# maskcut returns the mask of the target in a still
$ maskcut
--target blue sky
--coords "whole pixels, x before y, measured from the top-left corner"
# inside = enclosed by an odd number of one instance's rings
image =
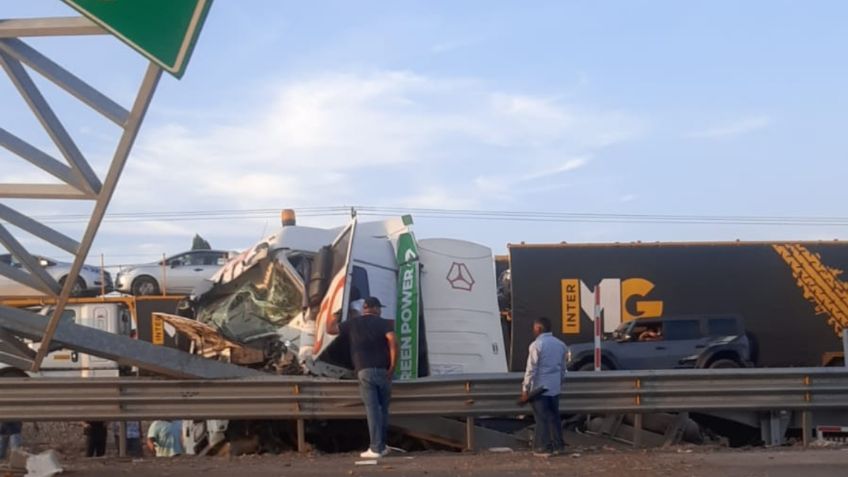
[[[489,1],[315,2],[216,0],[184,79],[163,78],[110,212],[184,211],[354,205],[493,210],[647,214],[844,217],[844,183],[848,166],[848,81],[847,3],[838,1],[725,1],[493,2]],[[811,239],[845,238],[846,226],[584,223],[542,223],[419,218],[416,222],[419,237],[447,236],[482,242],[499,252],[514,242],[561,242]],[[224,221],[105,223],[92,252],[114,263],[148,260],[185,249],[196,231],[221,248],[243,249],[277,226],[275,218]],[[31,44],[128,106],[145,62],[114,38],[28,39]],[[102,172],[118,136],[114,127],[41,82],[82,148]],[[55,151],[8,82],[0,77],[0,124],[47,151]],[[0,17],[73,15],[59,0],[1,1]],[[41,180],[42,174],[0,150],[0,180]],[[12,201],[13,205],[38,216],[86,212],[86,206],[71,203],[56,207]],[[338,225],[340,217],[304,217],[301,224]],[[79,233],[81,224],[56,224],[68,233]],[[62,254],[34,243],[33,248],[54,257]]]

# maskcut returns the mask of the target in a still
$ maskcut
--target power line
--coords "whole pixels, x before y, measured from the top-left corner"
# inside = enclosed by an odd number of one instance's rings
[[[558,211],[523,211],[398,207],[376,206],[359,206],[353,207],[360,216],[384,217],[410,214],[417,218],[443,220],[508,221],[517,222],[569,223],[678,224],[750,225],[787,226],[848,226],[848,217],[770,216],[742,215],[712,215],[585,213]],[[136,222],[140,221],[181,222],[263,219],[267,220],[279,217],[279,209],[223,209],[219,210],[173,211],[138,211],[107,214],[103,222]],[[298,217],[332,217],[349,216],[352,207],[347,206],[328,206],[324,207],[305,207],[296,209]],[[46,215],[32,217],[41,222],[55,224],[86,223],[88,215]]]

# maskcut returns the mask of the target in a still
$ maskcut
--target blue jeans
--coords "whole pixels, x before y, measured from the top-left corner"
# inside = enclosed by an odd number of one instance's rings
[[[7,448],[11,453],[11,450],[17,449],[21,447],[22,443],[22,438],[21,434],[14,434],[10,435],[0,435],[0,462],[6,458]]]
[[[388,425],[388,414],[391,395],[391,383],[388,378],[386,369],[375,368],[361,369],[357,374],[360,386],[360,394],[366,411],[370,440],[370,449],[375,452],[383,452],[386,448]]]
[[[537,397],[531,401],[535,419],[535,428],[534,449],[538,452],[562,451],[564,447],[562,429],[562,424],[559,409],[559,402],[560,396],[546,396],[542,395]]]

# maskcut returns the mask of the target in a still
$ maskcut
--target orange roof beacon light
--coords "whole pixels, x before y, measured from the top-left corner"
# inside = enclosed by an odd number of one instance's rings
[[[296,226],[296,215],[294,209],[283,209],[281,212],[281,222],[283,227],[290,226]]]

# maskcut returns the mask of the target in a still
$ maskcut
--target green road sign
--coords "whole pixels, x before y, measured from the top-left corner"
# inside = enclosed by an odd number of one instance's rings
[[[213,0],[62,0],[81,13],[178,78],[183,75],[198,36],[211,4]]]

